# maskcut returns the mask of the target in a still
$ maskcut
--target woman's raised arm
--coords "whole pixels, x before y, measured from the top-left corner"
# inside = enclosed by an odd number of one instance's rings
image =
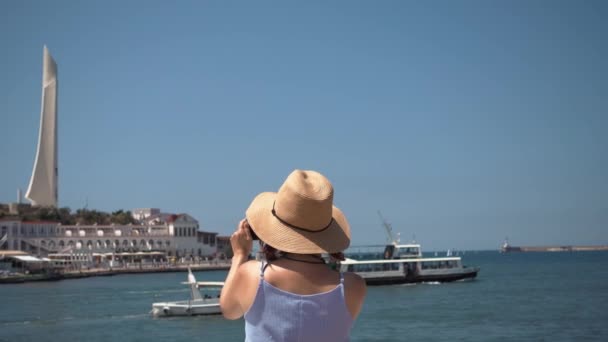
[[[247,275],[245,271],[241,266],[248,261],[252,246],[252,240],[246,220],[244,219],[240,221],[236,231],[232,235],[230,239],[233,252],[232,264],[221,292],[220,301],[220,305],[224,318],[235,320],[243,316],[245,312],[241,301],[244,288],[245,288]]]

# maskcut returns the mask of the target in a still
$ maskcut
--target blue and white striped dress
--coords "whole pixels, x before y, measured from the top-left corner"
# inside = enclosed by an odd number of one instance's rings
[[[344,293],[344,282],[342,273],[340,273],[340,283],[333,289],[327,292],[309,295],[299,295],[282,290],[270,284],[264,280],[264,263],[262,263],[260,278],[256,296],[251,307],[244,316],[245,322],[246,341],[254,342],[263,341],[290,341],[303,342],[312,341],[316,342],[329,341],[348,341],[353,321],[352,317],[346,305]]]

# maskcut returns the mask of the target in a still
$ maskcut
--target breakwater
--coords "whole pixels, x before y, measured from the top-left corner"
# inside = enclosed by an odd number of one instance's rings
[[[594,246],[565,246],[503,246],[500,251],[504,253],[511,252],[570,252],[593,251],[608,251],[608,245]]]

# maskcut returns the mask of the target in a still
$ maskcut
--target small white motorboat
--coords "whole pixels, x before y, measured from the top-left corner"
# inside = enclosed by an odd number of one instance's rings
[[[190,285],[191,299],[182,301],[153,303],[151,314],[158,317],[173,316],[211,315],[216,314],[221,314],[221,309],[219,303],[219,294],[225,282],[197,282],[189,267],[188,269],[188,281],[181,284]],[[201,289],[203,293],[201,296]]]

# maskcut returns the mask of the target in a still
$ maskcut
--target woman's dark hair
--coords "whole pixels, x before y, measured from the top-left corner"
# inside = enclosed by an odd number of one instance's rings
[[[283,252],[273,247],[268,244],[261,242],[262,252],[263,253],[266,260],[270,262],[275,260],[279,258],[279,253],[283,253]],[[328,254],[332,257],[331,258],[337,261],[344,261],[345,259],[343,252],[336,252],[338,253],[334,253]]]
[[[334,259],[340,261],[344,261],[345,259],[344,253],[342,252],[338,252],[336,253],[331,253],[330,256]]]
[[[268,262],[276,260],[278,258],[277,254],[278,250],[271,246],[265,243],[261,242],[260,242],[262,246],[262,254],[263,252],[265,258]]]

